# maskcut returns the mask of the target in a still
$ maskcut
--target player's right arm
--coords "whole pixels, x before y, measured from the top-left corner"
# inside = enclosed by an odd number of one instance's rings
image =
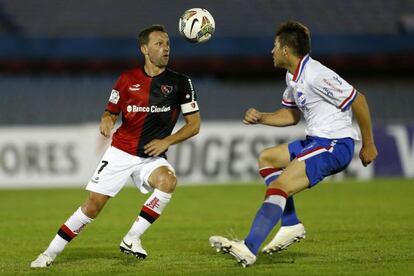
[[[128,85],[128,79],[126,74],[121,74],[114,86],[112,90],[107,104],[106,109],[102,115],[100,125],[100,133],[107,138],[109,138],[112,130],[119,115],[121,111],[121,101],[122,95],[121,97],[122,92]]]
[[[117,119],[119,115],[117,114],[113,114],[106,110],[102,115],[100,125],[100,133],[107,138],[109,138],[111,134],[112,129],[114,126]]]
[[[293,88],[289,85],[291,80],[292,76],[287,72],[285,80],[287,85],[285,90],[283,94],[282,103],[283,108],[271,113],[266,113],[260,112],[253,108],[248,109],[243,120],[243,123],[248,124],[262,124],[271,126],[282,127],[288,126],[295,125],[300,121],[301,116],[300,111],[297,106],[293,94]]]
[[[282,108],[274,112],[270,113],[266,113],[260,112],[253,108],[251,108],[246,111],[246,113],[242,123],[249,125],[250,124],[262,124],[272,126],[283,127],[287,126],[296,125],[300,120],[300,112],[298,108]]]

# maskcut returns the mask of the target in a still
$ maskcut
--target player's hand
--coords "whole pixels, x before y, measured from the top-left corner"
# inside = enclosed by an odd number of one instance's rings
[[[110,137],[112,128],[112,124],[107,123],[104,121],[103,120],[100,124],[100,133],[107,138],[109,138]]]
[[[378,154],[375,144],[370,144],[372,145],[366,145],[368,146],[363,145],[359,154],[359,157],[364,167],[368,166],[371,162],[375,160]]]
[[[164,139],[163,140],[155,139],[153,140],[144,146],[144,153],[150,156],[158,156],[162,153],[166,151],[170,145],[169,142]]]
[[[250,108],[246,111],[245,116],[243,120],[243,123],[248,125],[251,124],[255,124],[259,123],[259,122],[262,117],[262,113],[257,110],[253,108]]]

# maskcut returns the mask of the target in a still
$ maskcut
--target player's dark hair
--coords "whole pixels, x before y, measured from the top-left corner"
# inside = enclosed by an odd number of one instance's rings
[[[280,46],[287,46],[293,50],[293,54],[297,56],[302,57],[309,53],[311,49],[311,43],[310,32],[308,28],[304,25],[296,21],[288,21],[281,24],[278,28],[276,32],[276,36],[279,40]]]
[[[164,26],[162,25],[155,24],[140,31],[138,38],[139,46],[145,45],[148,44],[149,40],[149,35],[153,32],[158,31],[162,32],[167,33],[167,32]]]

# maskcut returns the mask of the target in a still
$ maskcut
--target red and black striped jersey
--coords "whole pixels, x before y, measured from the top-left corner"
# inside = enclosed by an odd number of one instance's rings
[[[190,78],[182,74],[167,69],[162,73],[154,77],[148,76],[142,68],[136,68],[122,73],[113,88],[107,105],[106,110],[113,114],[118,114],[122,113],[122,125],[117,129],[112,138],[112,146],[124,151],[130,154],[142,157],[149,157],[144,152],[144,146],[154,139],[161,139],[170,135],[177,121],[180,112],[186,115],[196,112],[199,110],[194,89]]]

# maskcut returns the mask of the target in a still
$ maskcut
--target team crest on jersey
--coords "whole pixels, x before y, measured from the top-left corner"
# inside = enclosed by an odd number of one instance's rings
[[[167,85],[161,85],[160,88],[161,92],[165,95],[163,96],[168,96],[173,90],[173,86]]]
[[[297,102],[298,106],[303,107],[306,103],[306,95],[299,91],[297,93]]]
[[[109,102],[114,103],[112,104],[117,104],[120,98],[119,91],[114,89],[111,92],[110,99],[109,97]]]

